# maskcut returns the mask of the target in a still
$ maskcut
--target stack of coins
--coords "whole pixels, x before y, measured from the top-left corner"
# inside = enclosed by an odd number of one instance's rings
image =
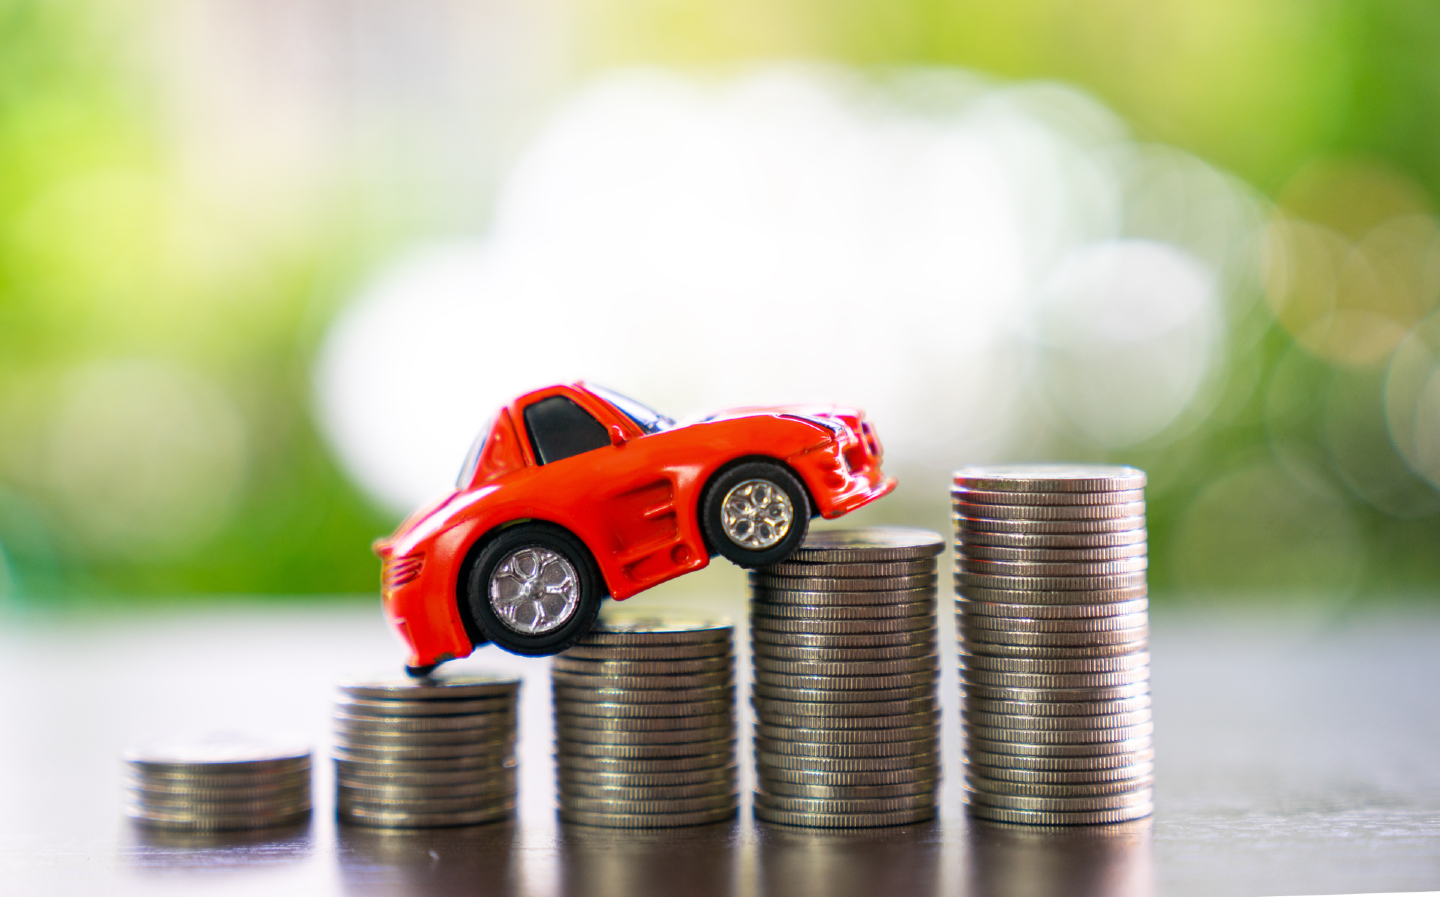
[[[936,629],[936,558],[945,542],[938,533],[906,528],[874,528],[814,532],[787,561],[751,573],[756,767],[755,817],[765,821],[806,827],[853,828],[918,822],[934,817],[939,779]]]
[[[557,742],[557,768],[560,818],[565,822],[617,828],[661,828],[718,822],[734,817],[738,806],[735,758],[734,652],[731,626],[724,622],[647,619],[604,619],[576,645],[554,660],[552,679]]]
[[[355,680],[341,684],[335,709],[337,814],[341,822],[382,827],[409,828],[472,825],[507,818],[514,812],[516,787],[515,737],[518,679],[506,676],[467,675],[443,678]]]
[[[987,819],[1048,825],[1109,823],[1144,817],[1152,812],[1153,753],[1149,687],[1144,472],[1130,467],[1058,465],[969,467],[955,473],[953,489],[963,708],[967,748],[966,791],[970,814]]]
[[[262,828],[299,822],[309,817],[311,806],[311,760],[308,748],[273,744],[238,736],[222,735],[187,741],[156,742],[125,752],[126,815],[149,827],[192,831],[218,831]]]

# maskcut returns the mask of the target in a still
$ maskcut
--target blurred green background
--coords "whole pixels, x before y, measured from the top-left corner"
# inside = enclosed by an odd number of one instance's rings
[[[483,228],[505,168],[557,98],[595,74],[637,63],[699,69],[774,58],[828,61],[879,72],[898,66],[957,66],[1002,80],[1057,80],[1086,90],[1124,118],[1139,141],[1174,145],[1240,177],[1271,201],[1261,315],[1235,323],[1230,369],[1206,419],[1179,439],[1109,451],[1072,433],[1055,457],[1124,460],[1151,472],[1152,583],[1158,594],[1239,592],[1331,601],[1393,592],[1429,598],[1440,583],[1440,503],[1436,494],[1437,390],[1428,378],[1438,338],[1426,324],[1440,294],[1434,200],[1440,187],[1440,7],[1431,2],[1072,2],[1029,0],[1001,4],[912,0],[556,0],[542,3],[174,2],[154,0],[0,0],[0,591],[16,607],[146,601],[172,595],[374,593],[379,571],[368,544],[398,521],[348,479],[315,425],[310,369],[328,322],[383,261],[416,239]],[[866,516],[943,524],[944,472],[913,471],[931,497],[903,494]],[[1356,257],[1365,264],[1360,288],[1345,279]]]

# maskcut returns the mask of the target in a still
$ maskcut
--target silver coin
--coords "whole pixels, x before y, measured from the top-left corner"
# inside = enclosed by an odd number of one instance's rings
[[[999,794],[967,788],[966,795],[968,803],[1009,809],[1051,812],[1087,812],[1113,810],[1153,803],[1153,791],[1149,787],[1138,791],[1115,794],[1069,797],[1042,797],[1026,795]]]
[[[861,563],[905,561],[936,556],[944,550],[944,539],[938,534],[927,530],[893,526],[876,526],[853,529],[810,531],[802,544],[789,558],[789,562],[826,563]]]
[[[939,665],[938,656],[932,653],[928,656],[879,661],[843,661],[837,662],[776,660],[757,655],[753,659],[754,669],[789,675],[814,676],[881,676],[931,671],[938,671]]]
[[[962,708],[966,711],[1014,715],[1026,715],[1050,717],[1085,716],[1104,716],[1136,712],[1150,708],[1152,699],[1146,694],[1134,698],[1110,701],[1042,702],[990,700],[966,696],[962,701]]]
[[[672,645],[575,645],[563,652],[559,657],[598,661],[632,660],[637,661],[654,661],[700,659],[729,655],[732,649],[729,639],[719,641]]]
[[[1148,588],[1143,585],[1126,589],[1094,591],[1073,590],[1057,591],[1019,590],[994,590],[963,586],[958,589],[958,599],[966,603],[982,603],[998,605],[1066,606],[1074,605],[1097,606],[1118,603],[1126,603],[1147,597]]]
[[[626,815],[639,815],[700,812],[735,807],[738,803],[738,795],[734,791],[700,797],[640,800],[629,800],[585,797],[579,795],[561,794],[561,805],[563,810],[586,813],[616,813]]]
[[[552,668],[552,682],[556,688],[563,687],[571,691],[587,689],[615,689],[640,691],[673,689],[678,690],[731,685],[732,673],[728,670],[716,672],[669,675],[641,676],[610,676],[590,675]]]
[[[732,761],[732,765],[671,772],[599,772],[563,767],[557,770],[557,780],[561,788],[581,786],[614,788],[673,787],[703,786],[710,787],[733,787],[738,778],[738,770]]]
[[[1070,590],[1079,591],[1098,591],[1144,587],[1146,583],[1146,574],[1142,572],[1099,576],[1006,576],[964,572],[956,572],[954,585],[962,592],[972,587],[1008,590],[1058,591]]]
[[[885,648],[934,643],[937,632],[932,628],[890,633],[843,633],[839,634],[776,632],[752,629],[751,635],[752,645],[758,650],[760,645],[775,645],[783,647],[836,648]]]
[[[1146,517],[1141,514],[1136,516],[1083,520],[1052,520],[996,519],[951,515],[959,540],[963,543],[971,532],[1023,535],[1069,535],[1122,533],[1146,530]]]
[[[1128,670],[1149,665],[1149,652],[1137,652],[1120,656],[1103,658],[1057,659],[1001,657],[972,654],[963,655],[960,660],[968,670],[992,670],[1027,673],[1102,673]]]
[[[335,702],[336,711],[355,718],[437,717],[460,716],[514,712],[516,705],[516,697],[506,696],[470,700],[422,701],[384,700],[357,698],[341,695]]]
[[[1002,777],[1000,770],[1005,769],[1026,772],[1093,774],[1098,778],[1104,770],[1121,770],[1126,777],[1133,775],[1130,771],[1139,765],[1153,762],[1153,749],[1145,748],[1111,754],[1088,756],[1046,756],[997,753],[979,750],[972,745],[967,757],[970,766],[985,766],[987,776],[994,778]]]
[[[1149,681],[1149,667],[1142,667],[1137,669],[1106,673],[1041,674],[1018,673],[984,670],[962,669],[962,682],[969,683],[1005,686],[1019,688],[1063,688],[1102,687],[1114,685],[1127,685]]]
[[[918,698],[934,698],[936,693],[936,683],[931,682],[911,688],[869,688],[865,690],[836,690],[832,688],[788,688],[757,682],[749,691],[759,700],[786,701],[797,704],[848,704],[847,714],[863,715],[864,706],[896,706],[897,701],[909,701]]]
[[[1132,793],[1153,787],[1154,775],[1104,782],[1064,783],[1029,783],[987,778],[967,772],[965,782],[968,790],[992,794],[1049,798],[1067,798],[1099,796]]]
[[[933,685],[939,670],[930,669],[921,672],[870,676],[792,675],[761,670],[754,671],[754,684],[791,689],[821,689],[839,691],[905,689]]]
[[[955,569],[957,573],[964,573],[1016,577],[1080,577],[1116,575],[1138,573],[1148,569],[1148,558],[1144,556],[1126,559],[1088,563],[1048,563],[1021,561],[976,559],[960,555],[956,560]]]
[[[382,780],[398,784],[425,784],[442,781],[472,781],[477,777],[499,775],[515,767],[517,762],[513,754],[427,760],[361,759],[334,759],[337,777],[349,780]]]
[[[724,655],[708,658],[673,660],[595,660],[560,656],[553,658],[552,674],[573,674],[598,677],[622,677],[689,676],[700,674],[729,672],[733,666],[733,656]]]
[[[1042,619],[1003,617],[965,614],[961,622],[966,629],[981,630],[1002,630],[1008,632],[1054,633],[1061,632],[1093,632],[1131,629],[1145,626],[1148,621],[1148,613],[1137,613],[1095,617],[1046,618]]]
[[[753,619],[782,620],[877,620],[926,616],[933,615],[937,609],[936,597],[933,592],[925,600],[903,603],[889,603],[869,605],[830,605],[814,606],[791,604],[768,604],[758,597],[752,604]]]
[[[333,717],[336,728],[343,731],[400,733],[405,732],[423,733],[434,732],[450,732],[480,730],[492,730],[498,728],[513,728],[516,724],[516,717],[513,711],[494,713],[451,716],[357,716],[338,710]]]
[[[1101,786],[1111,783],[1122,783],[1144,779],[1153,779],[1153,761],[1140,761],[1121,766],[1101,769],[1057,770],[1033,769],[1016,769],[970,762],[965,764],[966,775],[989,781],[1030,787]]]
[[[1124,700],[1149,695],[1150,689],[1148,681],[1122,686],[1090,687],[1051,689],[1021,688],[998,686],[984,686],[972,683],[962,685],[962,696],[967,699],[982,699],[1044,703],[1083,702]]]
[[[785,562],[756,569],[758,573],[780,577],[826,578],[874,578],[921,575],[935,572],[936,566],[932,557],[919,560],[875,563],[856,563],[844,564]]]
[[[1152,747],[1152,736],[1146,735],[1122,741],[1096,742],[1065,744],[1039,744],[1009,740],[999,741],[986,739],[973,732],[966,732],[965,737],[969,752],[976,753],[1010,755],[1019,757],[1071,758],[1106,756],[1134,757]]]
[[[1111,728],[1087,729],[1065,729],[1061,730],[1005,728],[983,725],[967,721],[963,730],[971,739],[990,741],[1004,741],[1011,744],[1022,743],[1028,745],[1070,745],[1127,742],[1151,736],[1154,729],[1153,723],[1148,721]]]
[[[1074,548],[1056,549],[1000,547],[977,544],[968,541],[957,548],[957,553],[966,559],[1037,563],[1094,563],[1147,557],[1148,545],[1143,542],[1124,546],[1078,549]]]
[[[736,806],[690,813],[625,814],[613,813],[589,813],[561,807],[558,815],[561,821],[566,823],[599,827],[637,829],[685,827],[723,822],[733,818],[739,810]]]
[[[870,591],[892,592],[934,588],[938,580],[936,572],[897,577],[856,578],[781,577],[752,572],[749,576],[749,581],[753,588],[780,591],[865,592]]]
[[[336,759],[365,761],[442,760],[462,758],[501,758],[514,752],[514,742],[511,738],[500,741],[453,745],[397,746],[350,742],[335,745],[333,755]]]
[[[968,502],[957,498],[953,503],[953,512],[968,521],[979,519],[990,520],[1038,520],[1042,521],[1077,520],[1085,521],[1143,516],[1147,510],[1144,501],[1097,505],[1055,505],[1043,506],[988,504]]]
[[[798,813],[775,809],[757,804],[752,808],[755,818],[768,823],[799,827],[850,829],[872,827],[884,827],[922,822],[934,818],[936,811],[935,807],[930,807],[881,813],[859,814],[836,814]]]
[[[601,786],[566,782],[558,783],[562,805],[573,805],[574,798],[608,801],[637,802],[716,798],[727,798],[732,801],[738,801],[736,781],[693,785],[622,787]]]
[[[939,788],[940,770],[936,765],[920,765],[903,767],[895,769],[861,769],[846,771],[826,771],[806,768],[803,764],[792,769],[758,766],[756,771],[757,781],[770,789],[777,783],[800,786],[861,787],[905,785],[921,785],[930,789]]]
[[[631,746],[640,747],[686,744],[698,742],[711,742],[731,737],[735,727],[734,722],[728,720],[721,725],[695,729],[642,730],[638,731],[573,727],[562,723],[556,725],[556,733],[563,743],[584,743],[598,745]]]
[[[588,757],[635,760],[652,760],[698,756],[707,756],[722,752],[733,751],[734,739],[727,728],[722,738],[678,743],[628,744],[597,743],[557,738],[557,751],[561,756]]]
[[[1110,617],[1148,612],[1148,598],[1140,598],[1135,600],[1100,604],[1062,604],[1058,605],[1008,604],[993,603],[971,600],[962,597],[957,601],[956,610],[969,616],[1022,619],[1065,619]]]
[[[337,743],[352,748],[368,748],[397,749],[443,747],[477,747],[481,749],[494,744],[513,742],[515,735],[514,727],[432,732],[399,732],[336,730]]]
[[[782,619],[755,614],[751,616],[752,633],[762,632],[817,634],[821,635],[868,634],[923,631],[932,632],[937,624],[933,612],[921,615],[889,619],[836,620]]]
[[[214,801],[191,796],[157,795],[140,792],[130,792],[125,796],[129,804],[147,813],[187,815],[213,818],[222,816],[239,818],[264,815],[288,815],[308,809],[311,805],[310,791],[306,790],[301,792],[260,798]]]
[[[1120,532],[1082,533],[1075,534],[1053,533],[1037,533],[1023,534],[969,530],[964,533],[963,547],[990,547],[1023,550],[1099,550],[1146,545],[1149,533],[1144,529],[1132,529]]]
[[[936,582],[924,588],[896,591],[805,591],[752,588],[752,601],[770,606],[797,605],[820,607],[837,605],[849,607],[858,606],[900,604],[919,602],[937,602]]]
[[[154,811],[128,804],[122,809],[126,816],[145,827],[191,831],[234,831],[287,826],[309,818],[312,811],[308,808],[285,815],[269,815],[209,816],[180,813],[169,813]]]
[[[753,744],[758,753],[796,757],[823,758],[880,758],[927,755],[935,753],[938,749],[938,732],[931,731],[916,739],[905,741],[847,743],[793,741],[756,736]]]
[[[767,778],[757,781],[757,788],[772,795],[816,799],[871,799],[929,795],[933,801],[939,781],[915,781],[884,785],[829,785],[796,783]]]
[[[571,702],[582,705],[596,705],[609,704],[654,707],[657,714],[662,712],[661,704],[682,705],[717,701],[734,703],[734,684],[694,687],[687,684],[681,687],[670,689],[632,689],[616,687],[611,685],[597,686],[585,684],[573,687],[560,683],[552,683],[552,694],[556,702]],[[582,683],[590,681],[581,679]]]
[[[967,726],[986,727],[1018,731],[1043,730],[1059,731],[1085,729],[1109,729],[1132,726],[1150,722],[1150,712],[1148,708],[1125,713],[1096,716],[1051,716],[1008,714],[992,714],[979,711],[964,711],[961,716]]]
[[[662,727],[665,722],[680,719],[715,716],[721,714],[734,715],[734,702],[729,700],[693,703],[650,705],[664,712],[645,712],[650,706],[642,705],[556,701],[553,707],[558,718],[564,717],[574,724],[583,724],[582,717],[612,723],[623,721],[634,722],[651,722]]]
[[[886,701],[861,702],[801,701],[786,699],[772,699],[758,694],[751,699],[757,715],[773,715],[778,717],[833,718],[879,718],[910,715],[916,713],[938,712],[935,689],[919,689],[923,693],[917,696]],[[826,725],[840,725],[837,721]]]
[[[377,797],[365,796],[352,789],[342,788],[337,790],[337,808],[343,812],[352,811],[358,808],[381,812],[445,813],[476,810],[491,807],[498,803],[513,802],[516,796],[514,790],[493,792],[489,794],[400,799],[392,797]]]
[[[577,643],[582,646],[647,646],[720,643],[729,642],[734,628],[726,621],[654,616],[623,617],[606,615]]]
[[[686,730],[734,725],[735,716],[730,707],[721,712],[681,717],[623,718],[574,715],[557,711],[555,715],[556,725],[568,728],[586,728],[600,730],[637,732],[642,731]]]
[[[951,490],[952,500],[969,503],[1036,506],[1058,506],[1109,505],[1144,501],[1144,489],[1135,489],[1100,492],[1034,492],[990,491],[965,487],[956,487]]]
[[[1153,813],[1153,804],[1144,804],[1117,810],[1086,812],[1051,812],[1031,811],[994,807],[976,803],[969,803],[966,810],[970,815],[992,821],[1047,826],[1112,824],[1146,817]]]
[[[219,802],[230,800],[255,800],[309,792],[311,780],[309,769],[298,775],[280,775],[234,784],[226,783],[216,784],[168,779],[153,780],[130,774],[122,777],[122,785],[143,799],[148,795],[171,799],[194,799]]]
[[[912,741],[937,735],[938,730],[935,724],[883,729],[874,728],[826,729],[783,727],[759,723],[753,728],[757,736],[774,741],[796,741],[812,743],[876,743],[900,741]]]
[[[794,647],[782,646],[752,641],[752,657],[756,659],[781,660],[797,662],[826,663],[869,662],[928,657],[936,653],[937,645],[935,639],[910,645],[890,647],[868,648]]]
[[[481,780],[461,785],[450,784],[425,786],[355,783],[344,780],[337,781],[337,791],[362,802],[379,803],[389,803],[443,799],[480,798],[497,799],[513,795],[517,788],[514,773],[487,780]]]
[[[257,772],[263,770],[284,771],[310,765],[310,749],[303,744],[274,741],[241,734],[218,733],[193,737],[155,740],[131,747],[122,754],[122,759],[136,769],[151,771]]]
[[[308,785],[311,778],[311,765],[307,763],[290,768],[274,768],[219,772],[159,770],[137,766],[127,766],[125,778],[144,789],[163,791],[249,789]]]
[[[906,754],[886,757],[833,757],[795,756],[765,751],[756,751],[757,769],[771,776],[774,769],[791,769],[809,772],[879,772],[916,767],[931,767],[938,764],[939,752]]]
[[[520,686],[520,679],[514,676],[469,674],[452,676],[440,675],[419,679],[382,676],[370,679],[352,679],[341,682],[339,686],[341,692],[349,697],[376,700],[400,700],[409,701],[470,699],[500,696],[514,696]]]
[[[1129,629],[1083,632],[1019,632],[1000,629],[989,629],[966,626],[962,620],[961,631],[962,644],[974,645],[976,653],[984,653],[985,649],[978,647],[979,643],[1010,645],[1060,647],[1076,647],[1114,645],[1128,645],[1139,651],[1138,643],[1147,641],[1149,632],[1147,625]]]
[[[758,725],[767,726],[779,729],[795,729],[811,731],[839,732],[861,732],[869,730],[881,730],[906,729],[923,726],[933,726],[939,722],[939,710],[930,709],[904,714],[884,716],[845,717],[797,716],[756,711],[756,721]]]
[[[933,812],[936,802],[934,793],[923,793],[905,796],[852,798],[844,799],[803,797],[771,794],[759,789],[754,794],[754,801],[756,806],[775,810],[807,814],[864,814],[885,813],[927,808]]]
[[[733,766],[735,762],[734,741],[716,743],[710,753],[684,756],[653,756],[631,757],[595,756],[561,753],[557,755],[557,763],[562,775],[580,771],[596,773],[623,774],[660,774],[708,770]]]
[[[972,640],[962,642],[961,649],[973,654],[1000,657],[1071,659],[1114,657],[1148,650],[1148,642],[1144,640],[1125,642],[1113,645],[1083,646],[1045,646],[997,644]]]
[[[361,806],[340,808],[338,814],[341,822],[346,823],[380,827],[413,828],[445,827],[480,824],[510,818],[514,813],[514,800],[509,800],[478,809],[444,813],[416,813],[401,811],[379,810]]]
[[[1015,465],[974,465],[963,467],[953,473],[952,483],[957,487],[1000,491],[1049,493],[1058,492],[1104,492],[1144,488],[1146,479],[1144,471],[1128,466],[1071,464],[1019,464]]]

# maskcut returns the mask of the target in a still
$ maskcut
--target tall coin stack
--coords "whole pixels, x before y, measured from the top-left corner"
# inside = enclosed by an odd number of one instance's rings
[[[967,467],[955,473],[953,487],[963,717],[966,737],[966,788],[969,813],[986,819],[1047,825],[1109,823],[1144,817],[1152,812],[1153,753],[1149,687],[1144,472],[1130,467],[1061,465]]]
[[[617,828],[661,828],[720,822],[736,815],[738,804],[735,756],[734,658],[732,628],[728,623],[651,619],[603,619],[582,640],[553,661],[552,679],[557,745],[557,770],[560,819],[570,823]]]
[[[814,532],[787,561],[751,573],[756,767],[755,817],[765,821],[807,827],[854,828],[919,822],[934,817],[939,779],[936,626],[936,558],[945,543],[939,534],[918,529],[880,527]]]
[[[338,819],[343,822],[377,827],[408,828],[472,825],[507,818],[514,813],[516,788],[516,703],[520,680],[509,676],[467,675],[441,678],[357,680],[341,684],[334,713]]]
[[[225,734],[191,741],[157,742],[127,751],[123,758],[127,767],[125,814],[146,826],[189,831],[218,831],[262,828],[295,823],[308,818],[311,807],[311,758],[308,748],[278,745]]]

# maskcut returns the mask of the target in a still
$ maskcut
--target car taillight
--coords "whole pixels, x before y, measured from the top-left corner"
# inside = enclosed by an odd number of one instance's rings
[[[412,581],[419,575],[423,562],[423,552],[416,552],[393,560],[386,564],[384,572],[384,585],[387,590],[392,590],[400,587]]]

